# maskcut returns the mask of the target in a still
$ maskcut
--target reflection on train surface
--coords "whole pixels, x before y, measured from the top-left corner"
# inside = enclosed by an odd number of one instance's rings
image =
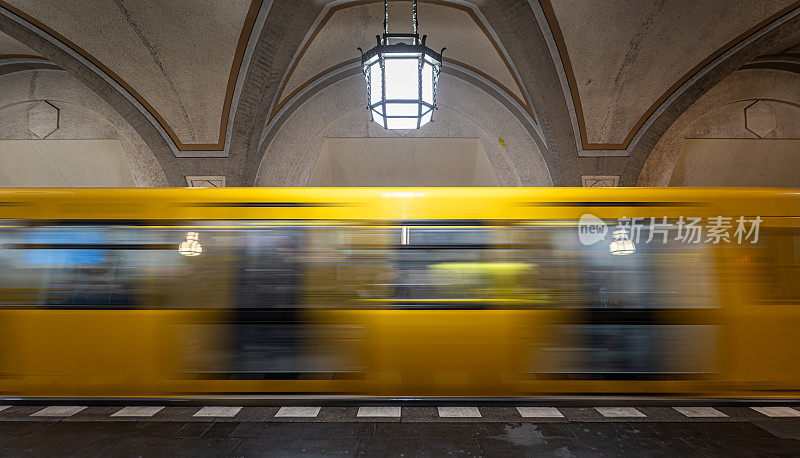
[[[662,190],[478,189],[176,190],[10,190],[0,192],[0,393],[4,396],[200,396],[226,394],[299,394],[365,396],[542,396],[578,394],[654,394],[684,396],[796,396],[800,389],[800,372],[792,354],[800,342],[800,196],[793,190]]]

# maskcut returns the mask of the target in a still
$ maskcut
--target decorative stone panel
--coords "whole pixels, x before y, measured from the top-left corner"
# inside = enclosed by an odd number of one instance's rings
[[[225,187],[226,177],[224,176],[186,176],[188,187]]]
[[[768,103],[764,101],[759,101],[745,108],[746,129],[761,138],[762,138],[774,131],[777,126],[776,114],[774,108]]]
[[[42,140],[57,130],[59,126],[59,109],[53,105],[45,101],[39,101],[29,109],[27,114],[28,120],[28,130]]]
[[[582,176],[582,183],[584,187],[618,187],[619,185],[620,176]]]

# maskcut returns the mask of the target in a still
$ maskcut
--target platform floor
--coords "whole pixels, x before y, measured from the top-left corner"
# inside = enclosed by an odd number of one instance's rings
[[[409,407],[389,406],[315,407],[304,406],[260,407],[212,406],[203,407],[26,405],[4,407],[0,412],[0,456],[411,456],[710,456],[800,456],[800,410],[788,406],[752,407],[614,407],[476,406]]]

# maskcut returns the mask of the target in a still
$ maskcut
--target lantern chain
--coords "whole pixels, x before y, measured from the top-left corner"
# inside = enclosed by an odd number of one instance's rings
[[[388,34],[388,25],[389,17],[388,0],[384,0],[384,24],[383,22],[384,28],[384,34]],[[386,44],[388,43],[383,43]]]
[[[418,25],[417,4],[417,0],[413,0],[412,5],[413,10],[412,14],[412,18],[413,34],[417,35],[418,31]]]
[[[417,35],[418,31],[418,4],[417,0],[412,0],[412,26],[413,34]],[[384,28],[384,34],[388,34],[389,15],[388,0],[384,0],[384,20],[383,24]]]

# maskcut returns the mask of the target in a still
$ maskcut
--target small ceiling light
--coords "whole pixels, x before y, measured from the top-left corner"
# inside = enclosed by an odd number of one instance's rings
[[[192,257],[201,255],[203,250],[201,245],[199,241],[199,234],[196,232],[188,232],[186,236],[186,240],[180,243],[178,250],[180,254],[184,256],[188,256]]]
[[[418,37],[417,0],[412,1],[412,19],[413,33],[388,33],[388,0],[384,0],[384,37],[376,36],[378,45],[365,53],[359,48],[362,53],[362,67],[367,85],[370,115],[372,120],[386,129],[417,129],[432,121],[433,111],[436,107],[436,91],[442,63],[442,52],[436,53],[425,45],[427,36]]]
[[[622,229],[618,229],[613,232],[614,241],[610,243],[609,250],[612,255],[627,255],[634,254],[636,251],[634,243],[629,238],[628,230]]]

